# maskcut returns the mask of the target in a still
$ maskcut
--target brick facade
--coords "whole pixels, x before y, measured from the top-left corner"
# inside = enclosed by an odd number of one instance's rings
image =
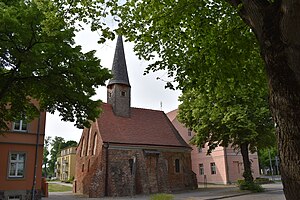
[[[134,146],[122,146],[114,144],[103,144],[97,157],[89,155],[85,157],[80,157],[80,153],[82,145],[78,148],[78,155],[76,171],[76,180],[74,186],[75,191],[74,192],[86,194],[90,197],[117,196],[132,196],[138,194],[145,194],[165,192],[187,189],[192,189],[196,188],[196,176],[191,170],[191,165],[190,150],[182,149],[160,147]],[[179,159],[179,172],[175,172],[175,160]],[[91,164],[88,166],[88,161]],[[88,167],[82,167],[83,165]]]

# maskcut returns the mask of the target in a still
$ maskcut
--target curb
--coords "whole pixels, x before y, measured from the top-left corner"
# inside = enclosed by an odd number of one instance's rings
[[[247,192],[239,194],[229,195],[224,196],[209,198],[203,200],[216,200],[229,198],[234,197],[242,196],[250,194],[254,194],[251,192]]]

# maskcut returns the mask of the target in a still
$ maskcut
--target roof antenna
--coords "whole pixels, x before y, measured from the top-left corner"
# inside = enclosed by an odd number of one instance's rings
[[[162,112],[162,101],[160,101],[160,109]]]

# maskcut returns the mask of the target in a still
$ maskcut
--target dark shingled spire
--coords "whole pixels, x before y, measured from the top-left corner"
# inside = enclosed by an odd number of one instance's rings
[[[123,45],[122,36],[119,35],[117,39],[117,42],[115,52],[112,69],[113,78],[109,80],[108,86],[114,84],[122,84],[126,85],[130,87],[130,85],[127,70],[126,62],[125,58],[124,49]]]

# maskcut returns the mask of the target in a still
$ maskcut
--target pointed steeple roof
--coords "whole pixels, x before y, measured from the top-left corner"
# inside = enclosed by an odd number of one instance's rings
[[[124,51],[122,36],[119,35],[117,39],[117,42],[115,52],[112,69],[113,78],[109,80],[108,86],[114,84],[122,84],[126,85],[130,87],[130,85],[128,76],[126,63]]]

